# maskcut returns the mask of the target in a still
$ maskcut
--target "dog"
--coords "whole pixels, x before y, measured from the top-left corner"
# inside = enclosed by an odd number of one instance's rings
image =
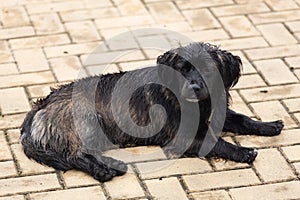
[[[81,79],[53,90],[46,98],[37,100],[22,124],[20,141],[27,157],[41,163],[63,171],[74,169],[86,172],[101,182],[110,181],[113,177],[122,175],[128,170],[125,163],[110,157],[103,156],[102,153],[116,145],[121,148],[131,146],[157,145],[165,148],[167,152],[182,157],[217,157],[243,163],[252,163],[257,155],[257,151],[252,148],[241,147],[227,142],[220,137],[216,137],[217,133],[222,131],[243,134],[253,134],[263,136],[279,135],[284,126],[281,120],[270,122],[255,121],[246,116],[236,113],[229,108],[230,100],[229,90],[237,83],[241,73],[242,63],[239,57],[212,44],[198,42],[170,50],[158,57],[156,65],[130,72],[124,72],[95,76]],[[221,93],[212,98],[212,94],[216,91],[213,87],[217,80],[209,77],[211,72],[216,75],[215,67],[221,79]],[[144,82],[144,86],[136,88],[129,97],[124,89],[129,89],[128,83],[133,81]],[[122,123],[123,107],[128,104],[127,113],[135,126],[128,126],[129,121]],[[205,148],[207,153],[199,155],[207,135],[212,146]],[[151,134],[141,131],[137,131],[136,135],[129,134],[140,127],[155,130],[155,134]],[[214,109],[212,104],[224,100],[224,105],[221,109]],[[159,105],[166,109],[162,112],[150,108]],[[211,127],[212,120],[220,127],[220,131],[215,131],[216,127]],[[113,95],[117,85],[124,86],[116,93],[121,95]],[[151,83],[152,79],[159,79],[162,84]],[[222,109],[224,117],[223,121],[217,117],[222,115]],[[177,132],[182,129],[180,123],[184,127],[182,133]],[[185,118],[182,122],[182,116],[185,112]],[[119,126],[125,126],[126,132]],[[189,135],[190,131],[194,131],[194,135]],[[173,87],[172,91],[167,86]],[[197,113],[194,108],[199,108]],[[138,76],[130,76],[135,73]],[[192,128],[196,123],[196,128]]]

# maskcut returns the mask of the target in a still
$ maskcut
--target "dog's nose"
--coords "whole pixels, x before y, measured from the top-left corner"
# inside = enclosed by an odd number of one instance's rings
[[[194,90],[195,91],[199,91],[201,88],[198,84],[194,83],[192,84],[191,85],[190,83],[189,88]]]

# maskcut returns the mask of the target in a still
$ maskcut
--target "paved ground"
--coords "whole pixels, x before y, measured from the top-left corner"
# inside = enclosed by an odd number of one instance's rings
[[[0,0],[0,105],[1,109],[0,124],[0,199],[153,199],[239,199],[244,200],[300,199],[300,74],[300,0],[181,0],[175,1],[165,0],[17,0]],[[18,142],[20,125],[33,100],[48,94],[50,86],[70,81],[79,76],[78,71],[89,53],[102,42],[121,32],[145,27],[164,27],[185,35],[196,41],[210,41],[241,56],[244,63],[243,77],[232,92],[234,109],[247,115],[263,120],[283,119],[286,125],[284,131],[280,136],[269,138],[254,136],[236,136],[228,134],[226,139],[234,143],[259,149],[259,155],[252,165],[227,162],[220,160],[181,159],[160,170],[147,173],[147,170],[168,162],[161,149],[156,147],[127,149],[135,154],[131,157],[125,157],[117,152],[110,152],[129,163],[130,173],[105,184],[101,184],[81,172],[73,171],[62,173],[29,161],[24,155]],[[160,51],[153,49],[135,50],[139,46],[151,46],[156,40],[160,43],[176,45],[183,43],[170,34],[159,33],[152,35],[146,32],[125,40],[127,45],[121,45],[124,40],[114,42],[102,48],[102,56],[113,59],[112,52],[122,53],[134,50],[111,65],[110,71],[127,70],[153,63]],[[86,70],[79,74],[92,74],[102,69],[109,60],[101,59],[87,64]]]

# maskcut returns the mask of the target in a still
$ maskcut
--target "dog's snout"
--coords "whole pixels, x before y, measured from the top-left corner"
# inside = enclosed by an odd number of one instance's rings
[[[190,84],[189,88],[190,86],[190,89],[196,90],[194,91],[199,91],[201,88],[198,84],[194,83],[192,84]]]

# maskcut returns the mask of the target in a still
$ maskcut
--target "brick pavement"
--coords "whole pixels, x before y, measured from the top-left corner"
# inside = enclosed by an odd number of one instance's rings
[[[284,199],[300,199],[300,42],[300,0],[118,0],[0,0],[0,145],[0,200],[13,199],[221,199],[230,200],[261,199],[265,200]],[[117,54],[130,50],[135,50],[140,46],[149,45],[149,41],[159,41],[165,45],[182,43],[169,35],[157,33],[153,35],[134,35],[132,40],[125,41],[127,46],[121,46],[116,42],[103,47],[94,56],[104,55],[107,60],[85,62],[86,58],[96,47],[118,33],[145,27],[167,28],[185,35],[196,41],[212,42],[241,56],[244,63],[243,77],[232,92],[233,100],[233,109],[258,119],[267,120],[283,119],[286,125],[281,135],[270,138],[254,136],[237,136],[230,134],[225,139],[233,143],[259,148],[259,155],[252,165],[216,160],[205,160],[193,158],[180,159],[173,162],[168,160],[159,147],[143,147],[126,149],[132,156],[113,151],[108,154],[126,161],[129,166],[129,173],[103,185],[81,172],[73,171],[63,173],[30,161],[25,157],[18,142],[20,124],[33,101],[48,94],[50,86],[68,82],[78,77],[79,69],[85,64],[85,69],[81,74],[85,76],[95,74],[101,69]],[[132,52],[115,61],[106,72],[115,72],[121,70],[129,70],[151,64],[162,51],[155,49],[144,49]],[[166,164],[164,168],[149,173],[149,169]]]

